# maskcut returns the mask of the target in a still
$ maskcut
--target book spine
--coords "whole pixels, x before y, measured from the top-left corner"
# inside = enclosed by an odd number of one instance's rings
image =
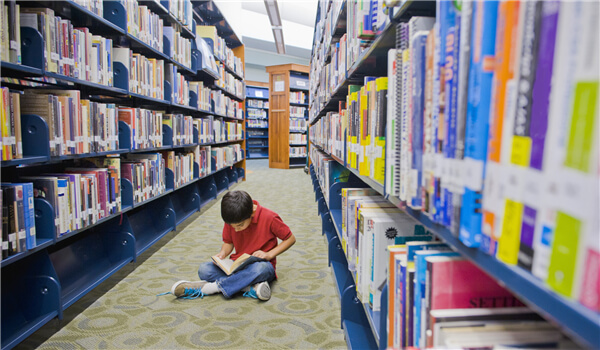
[[[464,165],[468,169],[464,172],[466,176],[463,187],[461,218],[459,237],[464,244],[470,247],[478,247],[481,242],[481,227],[482,223],[481,206],[481,193],[483,189],[483,182],[488,139],[489,121],[489,113],[492,103],[492,88],[494,61],[496,46],[496,24],[498,20],[498,2],[473,3],[473,26],[472,30],[471,71],[469,75],[469,86],[468,105],[466,119]]]
[[[553,71],[554,54],[559,11],[559,1],[548,1],[540,5],[542,14],[539,31],[539,44],[535,77],[532,93],[532,102],[529,129],[529,139],[524,140],[527,145],[524,151],[530,160],[529,165],[531,169],[542,170],[545,137],[548,126],[548,113],[552,74],[547,73]],[[535,181],[534,183],[525,183],[524,194],[528,195],[523,198],[526,202],[518,256],[518,265],[531,272],[535,252],[534,251],[535,227],[540,219],[540,204],[541,198],[539,182]]]
[[[424,89],[425,81],[425,67],[426,69],[425,55],[427,36],[426,32],[417,32],[412,39],[412,80],[415,84],[412,87],[412,103],[413,105],[411,118],[412,134],[412,154],[411,185],[410,183],[411,191],[410,206],[414,209],[420,209],[422,205],[421,201],[421,197],[423,138]]]
[[[511,144],[510,164],[522,167],[528,167],[531,144],[531,139],[529,135],[531,112],[533,83],[535,78],[535,70],[537,59],[537,49],[539,45],[539,33],[542,3],[537,1],[530,1],[524,4],[523,19],[523,34],[521,44],[521,58],[519,62],[518,91],[513,133]],[[518,261],[518,254],[523,222],[535,222],[536,211],[523,203],[521,195],[524,186],[516,186],[512,184],[507,186],[507,191],[505,195],[506,201],[504,207],[504,218],[501,237],[498,243],[498,250],[497,255],[498,259],[508,264],[515,265]],[[533,236],[533,231],[527,224],[528,236]]]

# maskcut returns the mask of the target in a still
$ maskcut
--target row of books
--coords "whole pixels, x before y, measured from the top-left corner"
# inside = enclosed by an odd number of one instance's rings
[[[0,9],[0,49],[0,57],[2,61],[18,64],[22,64],[20,29],[20,6],[14,1],[8,1],[1,4]]]
[[[169,47],[168,51],[170,54],[170,58],[186,67],[191,68],[191,55],[192,45],[191,40],[183,37],[182,34],[173,27],[169,27],[165,26],[163,29],[164,37],[167,38]]]
[[[384,11],[384,0],[369,0],[368,1],[346,2],[346,31],[337,43],[331,43],[332,28],[335,28],[339,10],[338,6],[331,6],[326,15],[322,17],[322,25],[325,30],[322,35],[329,41],[314,42],[313,53],[316,64],[311,65],[310,83],[311,101],[314,107],[310,112],[311,116],[315,115],[337,87],[347,77],[347,71],[355,63],[362,52],[370,46],[376,37],[389,22],[389,16]]]
[[[215,81],[215,85],[224,89],[228,92],[236,96],[241,97],[245,95],[244,86],[244,82],[236,78],[236,77],[225,70],[223,63],[218,63],[218,70],[221,78]]]
[[[505,2],[474,3],[461,9],[440,1],[437,19],[417,18],[401,26],[400,50],[403,58],[401,83],[396,82],[397,94],[409,102],[399,105],[393,117],[400,126],[390,136],[388,154],[392,160],[388,163],[398,170],[386,185],[389,191],[415,208],[420,208],[436,222],[446,225],[467,246],[476,247],[509,265],[518,265],[544,281],[559,294],[579,300],[588,307],[599,310],[600,306],[589,297],[600,292],[594,285],[598,262],[598,212],[598,183],[598,148],[590,145],[598,143],[598,107],[599,57],[593,29],[599,19],[597,3],[575,2]],[[413,91],[423,91],[422,95],[415,95]],[[591,47],[594,55],[587,55]],[[443,62],[454,62],[450,67]]]
[[[308,122],[304,119],[294,118],[290,118],[289,123],[289,127],[291,132],[292,130],[296,131],[306,131],[307,129]]]
[[[170,67],[168,63],[165,68],[165,61],[158,59],[148,58],[143,55],[136,53],[126,47],[124,48],[113,48],[114,57],[113,55],[114,62],[120,62],[125,67],[129,69],[129,92],[138,94],[158,99],[164,100],[166,96],[164,94],[165,69]],[[171,72],[173,68],[168,69]]]
[[[247,127],[263,128],[267,128],[268,126],[268,121],[264,120],[249,119],[245,122],[247,122]]]
[[[20,143],[22,139],[21,114],[36,114],[46,121],[49,131],[49,143],[50,155],[56,156],[97,152],[104,152],[119,149],[117,107],[113,104],[108,104],[93,102],[80,98],[80,92],[73,90],[25,90],[24,94],[16,93],[9,93],[8,88],[2,88],[3,104],[1,110],[3,151],[2,160],[21,158],[23,154]]]
[[[2,87],[0,90],[0,137],[2,155],[1,160],[5,160],[18,159],[23,157],[22,137],[22,132],[20,106],[20,94],[17,92],[10,92],[8,88]]]
[[[178,72],[177,67],[168,63],[165,78],[167,82],[170,82],[172,91],[171,102],[182,105],[189,106],[190,102],[190,87],[191,83],[185,77],[185,76]]]
[[[494,348],[499,345],[523,348],[529,347],[576,348],[575,344],[566,338],[560,330],[527,307],[509,291],[471,262],[460,256],[444,243],[418,240],[402,244],[390,245],[383,253],[388,270],[388,348]],[[365,217],[361,214],[367,232],[374,231],[375,235],[385,236],[387,223],[391,215],[371,212]],[[417,233],[419,226],[411,228]],[[377,262],[377,256],[373,256],[373,263]],[[405,227],[410,233],[411,227]]]
[[[470,3],[460,9],[448,2],[439,1],[436,18],[416,17],[399,26],[399,47],[388,53],[388,97],[385,121],[370,118],[369,94],[356,93],[361,100],[348,99],[347,110],[340,107],[339,118],[332,115],[319,121],[330,125],[316,127],[314,132],[334,153],[346,146],[348,167],[361,169],[362,161],[373,155],[356,147],[361,139],[375,141],[376,156],[380,156],[378,146],[386,150],[386,171],[365,168],[361,173],[378,179],[381,184],[386,177],[385,192],[398,198],[414,209],[420,209],[434,221],[444,225],[467,246],[476,247],[509,265],[518,265],[548,284],[551,289],[592,309],[599,310],[595,272],[598,267],[598,218],[598,197],[598,159],[597,144],[599,60],[592,28],[598,20],[598,4],[585,2],[520,2],[510,1]],[[364,95],[367,103],[366,112],[361,104]],[[359,108],[358,119],[354,112],[355,105]],[[381,133],[382,124],[387,133]]]
[[[305,112],[306,114],[306,109],[305,107],[291,106],[290,107],[290,117],[299,118],[306,118]]]
[[[35,176],[25,176],[18,179],[23,182],[22,189],[16,188],[17,199],[23,200],[24,204],[15,204],[6,197],[12,190],[5,189],[15,184],[3,184],[5,195],[3,205],[7,207],[9,212],[8,216],[9,228],[3,227],[3,236],[10,237],[14,234],[20,235],[10,220],[23,220],[21,211],[23,206],[30,208],[34,207],[32,198],[43,198],[53,206],[56,238],[62,236],[70,232],[81,229],[121,210],[120,171],[120,158],[97,158],[80,162],[90,167],[79,167],[67,168],[61,173],[52,173]],[[27,239],[32,241],[25,244],[19,244],[18,250],[12,249],[14,245],[9,244],[9,249],[3,253],[4,257],[12,255],[35,247],[35,216],[29,219],[29,224],[26,223]],[[12,213],[11,205],[18,208],[18,212]]]
[[[113,66],[112,61],[113,40],[97,35],[93,35],[87,27],[75,28],[70,21],[55,15],[53,10],[48,8],[32,8],[20,7],[20,13],[14,14],[19,26],[14,29],[20,33],[20,27],[30,27],[40,32],[43,38],[45,53],[45,60],[44,65],[45,71],[96,83],[108,86],[113,86]],[[21,47],[21,42],[16,42],[15,46]],[[9,7],[14,1],[8,1]]]
[[[299,91],[291,91],[289,92],[290,96],[290,103],[306,103],[307,99],[307,95],[305,92]]]
[[[103,5],[103,0],[73,0],[75,3],[85,8],[100,17],[103,17],[104,12]]]
[[[268,117],[267,111],[263,109],[254,109],[250,107],[248,107],[247,112],[247,119],[267,119]]]
[[[212,157],[212,161],[214,161],[216,166],[216,170],[218,170],[228,166],[232,166],[243,159],[243,152],[240,144],[235,144],[224,147],[212,147],[211,152]]]
[[[162,3],[176,19],[180,21],[182,25],[191,30],[192,30],[193,18],[193,8],[191,0],[164,0],[160,2]]]
[[[166,168],[172,171],[174,176],[174,188],[177,188],[191,182],[194,178],[194,165],[196,157],[195,153],[191,151],[182,152],[168,151],[163,152],[163,158],[166,159]]]
[[[233,50],[228,47],[224,39],[219,36],[217,32],[217,28],[214,26],[202,26],[198,25],[196,28],[196,35],[200,37],[208,39],[207,43],[212,46],[212,52],[215,58],[229,67],[237,74],[242,77],[244,76],[244,62],[238,57],[234,55]],[[223,74],[221,74],[222,78]]]
[[[485,347],[507,342],[507,345],[548,343],[555,347],[564,340],[564,336],[555,328],[550,326],[538,315],[523,306],[521,302],[476,266],[461,257],[444,243],[437,241],[418,222],[370,188],[343,188],[341,194],[342,227],[340,241],[348,262],[348,267],[354,279],[358,299],[374,311],[386,312],[387,318],[387,348],[440,348]],[[534,319],[537,323],[526,328],[528,333],[535,341],[521,337],[514,337],[503,327],[493,329],[503,338],[476,337],[472,334],[449,339],[450,335],[445,332],[446,327],[464,327],[461,323],[446,324],[441,322],[468,322],[483,327],[481,323],[514,322]],[[320,185],[325,189],[332,183],[348,181],[347,169],[326,154],[313,148],[311,156]],[[387,283],[388,289],[387,310],[382,310],[382,289]],[[492,331],[487,327],[480,331]],[[501,311],[494,308],[506,308]]]
[[[0,189],[0,198],[2,210],[2,259],[35,248],[36,244],[36,234],[33,184],[29,182],[23,183],[2,183]]]
[[[181,114],[164,114],[162,120],[162,124],[168,126],[173,131],[173,136],[172,145],[176,146],[185,145],[189,145],[194,143],[194,130],[195,120],[190,116],[185,116]]]
[[[309,128],[309,134],[311,142],[320,147],[328,153],[341,159],[344,158],[345,154],[344,141],[346,133],[346,129],[342,127],[342,119],[346,120],[345,110],[343,108],[346,102],[340,101],[340,110],[345,111],[342,115],[338,112],[329,112],[313,125]]]
[[[262,108],[269,108],[269,102],[264,100],[255,99],[249,98],[248,97],[246,101],[247,103],[247,107]]]
[[[307,142],[307,135],[305,134],[289,134],[289,140],[290,144],[306,144]]]
[[[163,19],[161,19],[159,15],[154,13],[146,6],[140,5],[137,0],[132,1],[126,0],[119,0],[125,8],[127,17],[127,32],[158,51],[163,52],[164,32]]]
[[[166,190],[165,170],[166,166],[162,153],[140,153],[136,154],[127,154],[122,161],[122,168],[121,172],[122,178],[131,182],[133,189],[133,203],[137,204],[156,196],[163,194]]]
[[[304,145],[304,147],[290,147],[289,150],[289,156],[292,157],[298,157],[298,158],[307,156],[307,149]]]
[[[215,119],[213,123],[214,136],[214,142],[220,142],[236,140],[242,140],[243,138],[242,134],[243,128],[243,123],[225,121],[221,119]]]
[[[194,92],[198,96],[197,103],[199,109],[226,116],[238,119],[243,119],[243,107],[242,103],[233,99],[226,95],[221,91],[205,86],[203,82],[189,82],[190,91]]]

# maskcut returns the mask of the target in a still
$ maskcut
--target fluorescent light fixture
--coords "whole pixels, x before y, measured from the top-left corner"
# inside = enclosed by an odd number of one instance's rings
[[[275,44],[277,49],[278,54],[285,54],[285,46],[283,36],[283,32],[281,28],[279,27],[280,28],[273,27],[273,36],[275,40]]]
[[[285,54],[285,46],[283,38],[282,23],[279,11],[277,0],[264,0],[265,5],[267,14],[271,24],[274,39],[278,54]]]
[[[272,26],[279,27],[281,27],[282,23],[281,21],[280,14],[277,2],[277,0],[264,0],[266,10]]]

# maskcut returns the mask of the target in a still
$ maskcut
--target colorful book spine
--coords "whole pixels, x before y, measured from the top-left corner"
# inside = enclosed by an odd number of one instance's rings
[[[542,4],[539,34],[539,43],[535,79],[533,87],[531,113],[528,138],[523,139],[524,147],[524,157],[529,158],[530,168],[533,173],[539,175],[543,165],[544,143],[548,126],[548,118],[552,75],[547,73],[553,71],[554,54],[560,5],[558,1],[547,1]],[[534,176],[524,184],[523,199],[525,204],[518,258],[518,265],[531,272],[534,258],[534,240],[537,223],[540,219],[541,196],[539,176]],[[513,147],[513,155],[515,150]]]
[[[480,249],[488,254],[495,255],[497,250],[497,243],[501,230],[501,214],[503,209],[500,167],[503,133],[503,129],[510,129],[511,119],[511,114],[506,111],[510,108],[510,99],[514,89],[514,82],[515,70],[519,55],[518,45],[520,26],[519,16],[521,3],[516,1],[504,0],[500,2],[498,19],[496,45],[496,61],[494,67],[494,72],[492,92],[492,104],[490,110],[488,142],[488,146],[482,204],[483,214],[482,234],[480,245]]]
[[[411,182],[409,185],[410,189],[410,197],[409,205],[414,209],[420,209],[422,205],[421,194],[422,178],[423,140],[423,119],[425,99],[424,93],[426,65],[426,55],[427,31],[419,31],[411,38],[412,72],[412,81],[414,85],[412,87],[412,114],[408,117],[411,118],[412,134],[412,147],[410,176]]]
[[[487,147],[492,84],[495,52],[496,25],[498,12],[498,2],[494,1],[473,3],[473,16],[471,62],[471,71],[469,75],[469,89],[465,141],[465,158],[464,165],[468,165],[462,199],[462,204],[459,237],[464,244],[470,247],[478,247],[481,241],[481,230],[482,218],[480,205],[487,151]]]
[[[537,61],[542,2],[537,1],[529,1],[523,4],[522,12],[523,28],[521,43],[521,57],[519,63],[519,72],[517,83],[516,111],[510,144],[510,164],[520,167],[528,167],[531,147],[530,128],[533,86]],[[533,226],[527,223],[535,221],[536,211],[524,203],[522,195],[525,186],[521,180],[517,185],[510,183],[506,186],[502,231],[498,246],[497,256],[499,260],[512,265],[517,264],[521,234],[524,222],[529,235],[533,236]]]
[[[563,159],[558,172],[553,173],[555,185],[558,190],[556,200],[553,204],[556,209],[556,226],[554,234],[547,283],[557,293],[570,298],[578,298],[582,291],[580,286],[591,284],[583,278],[591,273],[585,271],[591,267],[584,264],[589,249],[597,249],[599,236],[598,217],[598,194],[599,186],[598,177],[599,137],[598,133],[600,101],[600,60],[597,33],[592,29],[598,22],[599,3],[593,2],[582,2],[580,16],[575,17],[581,26],[581,31],[577,32],[578,49],[575,53],[575,71],[568,108],[569,113]]]

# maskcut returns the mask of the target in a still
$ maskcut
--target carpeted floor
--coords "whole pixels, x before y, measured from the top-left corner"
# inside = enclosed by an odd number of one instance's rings
[[[207,260],[220,250],[222,223],[220,216],[220,198],[186,221],[187,226],[170,234],[140,257],[103,283],[65,311],[65,318],[61,321],[54,319],[20,344],[17,348],[66,349],[275,349],[283,348],[318,349],[347,348],[340,326],[340,308],[327,260],[327,246],[323,238],[310,178],[301,168],[288,170],[268,169],[268,160],[248,160],[247,165],[247,181],[233,187],[248,192],[264,206],[277,212],[290,227],[298,242],[278,258],[277,270],[279,278],[272,286],[273,296],[267,303],[239,296],[227,301],[219,294],[195,300],[178,300],[171,295],[157,296],[161,292],[168,291],[173,283],[181,279],[196,280],[198,264]]]

